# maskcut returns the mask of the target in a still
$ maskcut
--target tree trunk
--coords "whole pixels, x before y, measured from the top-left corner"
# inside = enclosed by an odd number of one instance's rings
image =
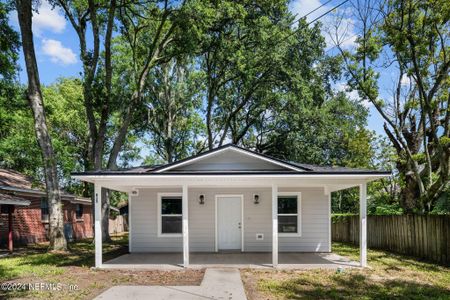
[[[47,128],[39,77],[34,48],[32,28],[32,4],[31,0],[16,0],[16,5],[21,33],[23,50],[27,72],[28,80],[28,90],[27,97],[33,113],[36,137],[43,157],[47,196],[48,200],[50,217],[49,222],[50,230],[49,235],[51,250],[67,250],[67,243],[64,234],[64,224],[61,199],[57,174],[56,161],[50,136]]]
[[[102,204],[101,208],[102,220],[102,240],[103,242],[107,242],[111,241],[111,238],[109,234],[109,224],[110,204],[110,199],[111,193],[110,189],[102,188]]]

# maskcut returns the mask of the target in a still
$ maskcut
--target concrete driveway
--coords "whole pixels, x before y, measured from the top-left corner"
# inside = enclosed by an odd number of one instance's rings
[[[206,270],[203,280],[200,286],[116,286],[109,289],[94,299],[133,299],[172,300],[227,299],[230,300],[246,300],[245,292],[239,271],[237,269],[227,268],[220,269],[212,268]]]

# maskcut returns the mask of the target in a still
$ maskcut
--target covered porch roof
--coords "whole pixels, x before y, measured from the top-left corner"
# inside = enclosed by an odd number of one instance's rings
[[[160,174],[121,175],[123,174],[109,175],[98,174],[96,175],[74,175],[73,177],[83,181],[100,184],[103,188],[129,193],[140,188],[159,187],[180,187],[184,185],[191,187],[270,187],[274,184],[281,188],[286,187],[320,187],[325,189],[327,193],[358,186],[361,184],[389,176],[389,174],[322,174],[318,175],[308,174],[221,174],[194,175]]]
[[[371,170],[329,166],[320,166],[289,161],[272,157],[230,144],[176,162],[163,165],[147,166],[118,170],[105,170],[77,173],[72,174],[74,178],[88,182],[101,184],[103,187],[128,193],[136,189],[147,187],[162,187],[188,185],[192,187],[198,186],[221,187],[261,187],[265,186],[269,187],[275,184],[280,187],[322,187],[331,192],[352,187],[385,177],[390,176],[390,172],[381,170]]]

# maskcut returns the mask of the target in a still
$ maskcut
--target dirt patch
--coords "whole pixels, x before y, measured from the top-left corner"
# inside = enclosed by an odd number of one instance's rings
[[[204,270],[157,271],[156,270],[148,271],[108,270],[94,270],[84,267],[71,266],[62,274],[51,276],[45,278],[25,277],[6,282],[12,286],[16,286],[16,290],[4,290],[0,291],[0,299],[14,298],[33,299],[91,299],[112,286],[123,285],[171,285],[175,286],[190,285],[200,285],[204,275]],[[30,283],[32,288],[27,288],[17,289],[17,287]]]

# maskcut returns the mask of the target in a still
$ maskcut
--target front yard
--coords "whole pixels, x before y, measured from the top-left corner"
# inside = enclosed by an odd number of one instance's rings
[[[118,285],[199,285],[203,277],[203,271],[194,270],[178,271],[139,271],[131,272],[120,270],[93,270],[89,267],[94,264],[94,244],[89,240],[70,244],[70,253],[47,253],[47,245],[38,245],[24,249],[11,256],[0,258],[0,280],[1,284],[0,299],[20,298],[39,299],[91,299],[110,287]],[[104,260],[108,260],[127,252],[128,241],[126,236],[114,238],[112,243],[104,243]]]
[[[415,259],[382,251],[369,250],[368,257],[370,269],[346,269],[342,272],[330,270],[282,271],[270,270],[242,270],[241,275],[249,300],[264,299],[389,299],[393,298],[412,299],[450,299],[450,269],[426,262],[420,262]],[[91,270],[94,258],[92,241],[86,241],[71,244],[69,253],[47,253],[45,245],[30,247],[10,256],[0,259],[0,299],[11,298],[48,299],[91,299],[108,288],[117,285],[199,285],[203,277],[204,270],[157,271]],[[104,243],[104,261],[127,252],[127,237],[120,237],[109,243]],[[358,248],[340,243],[333,243],[333,251],[358,261]]]
[[[346,269],[342,272],[329,270],[279,271],[243,270],[241,274],[246,290],[249,299],[364,299],[390,299],[394,298],[409,299],[450,299],[450,269],[429,263],[421,262],[411,258],[382,251],[368,250],[368,262],[371,269]],[[333,243],[333,252],[350,258],[358,261],[358,248],[340,243]]]

